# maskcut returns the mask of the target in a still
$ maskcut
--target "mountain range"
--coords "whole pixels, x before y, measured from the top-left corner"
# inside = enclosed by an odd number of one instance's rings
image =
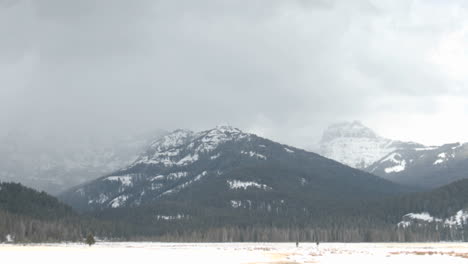
[[[468,144],[454,143],[437,146],[425,146],[421,144],[412,142],[405,142],[384,138],[378,135],[372,130],[358,121],[335,124],[326,129],[320,142],[320,149],[319,154],[356,168],[360,169],[399,184],[427,190],[439,187],[461,179],[468,178]]]
[[[61,199],[76,208],[87,211],[99,209],[125,207],[135,207],[165,201],[182,201],[221,208],[270,208],[267,210],[282,210],[295,204],[302,206],[312,206],[319,200],[328,200],[343,201],[351,199],[380,197],[403,192],[406,188],[364,172],[341,164],[313,153],[282,144],[227,126],[221,126],[197,133],[186,130],[177,130],[156,140],[130,165],[98,179],[72,189],[61,195]]]
[[[405,185],[416,186],[425,189],[430,189],[442,186],[457,180],[468,178],[468,144],[453,143],[440,146],[409,149],[399,149],[389,154],[377,162],[365,169],[367,171],[386,179]]]

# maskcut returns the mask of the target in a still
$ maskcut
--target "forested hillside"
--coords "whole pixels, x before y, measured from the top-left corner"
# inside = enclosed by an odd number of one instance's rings
[[[58,199],[49,195],[44,192],[39,192],[16,183],[0,183],[0,242],[47,242],[70,241],[82,241],[84,236],[89,233],[112,238],[114,233],[118,234],[125,233],[114,230],[121,230],[117,223],[107,223],[78,215],[68,206],[58,201]]]
[[[458,222],[452,217],[468,207],[468,179],[429,192],[408,194],[396,197],[371,200],[340,201],[318,200],[315,205],[291,205],[287,207],[252,206],[253,202],[240,203],[231,208],[216,207],[216,201],[209,207],[181,201],[161,202],[151,206],[109,209],[92,213],[98,218],[108,220],[119,219],[132,225],[131,239],[151,239],[169,241],[292,241],[298,239],[302,241],[373,242],[397,241],[401,242],[424,241],[454,241],[467,240],[463,235],[467,230],[466,222]],[[415,225],[402,225],[407,214],[424,212],[441,219],[454,219],[450,222],[419,222]],[[246,190],[244,196],[255,200],[255,194]]]

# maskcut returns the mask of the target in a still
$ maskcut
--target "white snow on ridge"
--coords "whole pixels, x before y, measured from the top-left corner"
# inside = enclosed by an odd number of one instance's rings
[[[423,151],[430,150],[434,150],[440,147],[436,146],[428,146],[430,147],[425,147],[415,148],[416,151]]]
[[[264,184],[260,184],[256,182],[252,182],[252,181],[247,182],[236,180],[228,180],[227,182],[229,186],[230,189],[242,189],[246,190],[248,188],[256,188],[266,190],[272,190],[272,188]]]
[[[289,153],[294,153],[294,151],[288,148],[284,147],[284,150],[288,152]]]
[[[132,177],[129,175],[125,175],[123,176],[110,176],[104,179],[104,180],[111,181],[118,181],[124,186],[131,186],[132,184]]]
[[[177,130],[155,141],[151,144],[151,147],[156,149],[158,151],[156,152],[161,152],[174,148],[178,147],[184,144],[193,134],[193,132],[188,130]]]
[[[217,148],[221,144],[228,141],[232,140],[236,140],[243,137],[248,136],[238,129],[228,126],[217,126],[216,128],[211,130],[198,133],[198,136],[201,137],[201,144],[197,147],[196,151],[204,153],[209,152]]]
[[[217,149],[219,145],[229,141],[236,141],[247,137],[251,134],[244,133],[240,130],[229,126],[219,126],[214,129],[209,130],[196,133],[190,131],[178,130],[154,142],[153,143],[148,151],[140,156],[133,164],[150,164],[163,165],[164,167],[183,166],[189,165],[199,160],[199,158],[203,154],[209,153]],[[210,157],[211,160],[216,159],[219,155],[219,153]],[[182,158],[180,158],[181,153],[189,153]]]

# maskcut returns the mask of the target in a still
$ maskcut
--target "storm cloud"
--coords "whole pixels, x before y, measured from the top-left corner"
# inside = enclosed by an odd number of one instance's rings
[[[3,134],[26,130],[53,135],[68,134],[78,138],[93,135],[122,135],[160,129],[188,128],[198,130],[225,123],[293,145],[309,147],[319,139],[324,128],[331,123],[346,120],[360,120],[384,136],[433,144],[461,140],[468,141],[468,125],[464,124],[468,114],[468,8],[466,1],[406,0],[359,1],[307,0],[298,1],[262,0],[237,1],[231,0],[160,0],[156,1],[90,0],[75,1],[53,0],[24,1],[4,0],[0,3],[0,119]]]

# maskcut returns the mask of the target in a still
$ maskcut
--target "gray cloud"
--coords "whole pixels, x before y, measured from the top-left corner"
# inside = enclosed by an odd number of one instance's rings
[[[207,1],[101,1],[26,0],[0,2],[0,120],[5,128],[39,131],[46,133],[86,135],[126,134],[158,128],[171,129],[181,127],[202,129],[221,123],[227,123],[295,145],[308,146],[317,140],[326,125],[335,121],[361,119],[386,135],[398,137],[420,135],[419,129],[430,129],[430,118],[447,112],[441,98],[449,96],[467,97],[463,88],[467,79],[454,77],[448,68],[463,64],[466,53],[450,57],[451,45],[466,44],[468,16],[465,1],[370,1],[261,1]],[[457,133],[443,138],[436,134],[420,139],[429,143],[455,139]],[[406,124],[415,119],[422,121],[417,128],[402,128],[400,133],[388,128]],[[457,117],[466,117],[466,110]]]

